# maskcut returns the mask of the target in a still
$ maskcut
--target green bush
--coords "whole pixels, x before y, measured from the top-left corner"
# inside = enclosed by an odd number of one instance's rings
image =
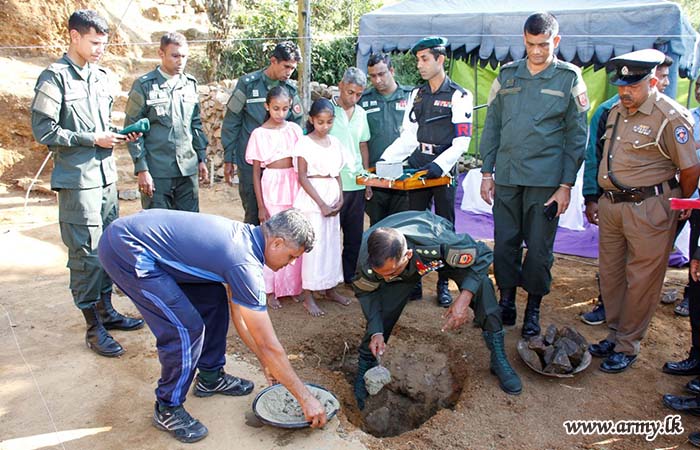
[[[284,39],[292,39],[297,41],[297,2],[288,0],[241,0],[239,4],[244,9],[233,15],[232,19],[235,27],[242,30],[233,37],[234,41],[221,52],[217,78],[222,79],[236,78],[264,67],[268,64],[271,51],[275,44]],[[340,33],[355,36],[360,16],[381,6],[382,2],[375,0],[314,0],[312,4],[312,34]],[[357,38],[344,36],[335,39],[327,40],[312,40],[311,61],[311,80],[333,85],[339,81],[347,67],[355,65]]]
[[[330,85],[336,85],[341,80],[346,68],[356,65],[356,55],[357,39],[345,37],[327,41],[313,41],[311,52],[311,80]]]

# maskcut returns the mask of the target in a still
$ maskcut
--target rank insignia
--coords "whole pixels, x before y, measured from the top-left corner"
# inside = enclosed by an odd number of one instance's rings
[[[515,80],[511,78],[511,79],[506,80],[503,86],[505,88],[512,88],[515,84]]]
[[[417,270],[420,276],[424,276],[426,274],[444,267],[444,263],[440,260],[433,260],[426,264],[421,261],[421,260],[416,257],[415,262]]]
[[[687,143],[689,139],[689,134],[688,130],[685,126],[681,125],[674,129],[674,134],[676,139],[678,143],[683,144]]]
[[[646,125],[635,125],[632,130],[636,133],[642,134],[643,135],[648,136],[651,134],[652,130],[650,126]]]

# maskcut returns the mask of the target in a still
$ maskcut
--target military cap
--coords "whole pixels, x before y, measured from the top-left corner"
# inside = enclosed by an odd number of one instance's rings
[[[615,71],[611,79],[611,84],[618,86],[625,86],[635,84],[651,76],[656,66],[664,62],[665,57],[664,53],[654,49],[645,49],[628,53],[622,55],[611,59],[610,63],[613,67]]]
[[[445,47],[448,42],[446,38],[437,36],[431,36],[423,38],[413,45],[411,49],[411,53],[415,55],[420,50],[432,48],[437,47]]]

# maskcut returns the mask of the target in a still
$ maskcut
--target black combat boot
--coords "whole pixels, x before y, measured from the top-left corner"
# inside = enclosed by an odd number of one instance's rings
[[[88,326],[85,339],[87,347],[102,356],[113,357],[119,356],[124,353],[124,349],[106,330],[100,321],[95,306],[93,306],[81,310]]]
[[[438,305],[445,308],[449,307],[452,303],[453,299],[449,291],[449,280],[446,278],[439,277],[436,287]]]
[[[529,294],[523,322],[523,326],[521,334],[523,338],[527,338],[539,335],[541,330],[539,323],[540,307],[542,296]]]
[[[504,348],[504,339],[505,331],[501,330],[496,332],[483,331],[482,335],[491,354],[490,363],[490,371],[498,378],[501,389],[508,394],[515,395],[521,394],[522,386],[520,378],[509,363],[506,356]]]
[[[500,294],[501,296],[499,304],[501,312],[501,317],[503,325],[507,326],[511,326],[515,325],[517,314],[515,299],[516,299],[516,288],[509,288],[507,289],[500,289]]]
[[[421,281],[420,279],[411,292],[409,296],[409,300],[412,301],[418,300],[422,299],[423,294],[422,291],[422,279]]]
[[[101,299],[95,305],[97,311],[102,324],[106,330],[112,330],[112,329],[128,331],[135,330],[142,328],[144,324],[144,320],[131,318],[123,315],[118,312],[113,308],[111,298],[111,292],[101,294]]]

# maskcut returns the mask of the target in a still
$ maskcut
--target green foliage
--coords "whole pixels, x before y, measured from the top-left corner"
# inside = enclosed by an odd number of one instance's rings
[[[296,2],[288,0],[264,0],[255,2],[255,8],[234,14],[233,21],[237,29],[242,27],[243,31],[236,35],[232,44],[226,47],[221,54],[217,78],[236,78],[243,74],[255,71],[267,65],[269,61],[269,55],[274,45],[281,40],[288,39],[296,40],[297,34],[297,15]]]
[[[312,0],[311,5],[312,12],[311,19],[311,25],[314,33],[345,33],[351,36],[357,34],[358,30],[359,18],[364,14],[375,10],[381,7],[384,2],[376,0]]]
[[[311,58],[311,80],[330,85],[335,85],[341,80],[344,73],[348,67],[355,66],[357,38],[344,37],[328,41],[316,41],[312,42]]]
[[[695,29],[700,31],[700,3],[696,0],[673,0],[680,4],[683,10],[689,17],[691,23]]]
[[[393,68],[394,66],[394,79],[400,84],[414,86],[422,83],[422,80],[416,66],[416,56],[408,52],[403,53],[394,53],[391,55]]]
[[[236,78],[240,75],[254,71],[266,66],[269,61],[269,54],[276,43],[284,39],[296,39],[298,35],[297,26],[297,2],[289,0],[240,0],[238,4],[242,9],[231,17],[235,28],[242,30],[234,36],[234,41],[221,52],[217,78]],[[337,83],[347,67],[355,65],[356,38],[359,20],[361,15],[381,7],[382,2],[378,0],[313,0],[311,4],[311,19],[312,35],[340,34],[342,36],[329,40],[313,40],[311,55],[312,72],[311,79],[329,85]]]

